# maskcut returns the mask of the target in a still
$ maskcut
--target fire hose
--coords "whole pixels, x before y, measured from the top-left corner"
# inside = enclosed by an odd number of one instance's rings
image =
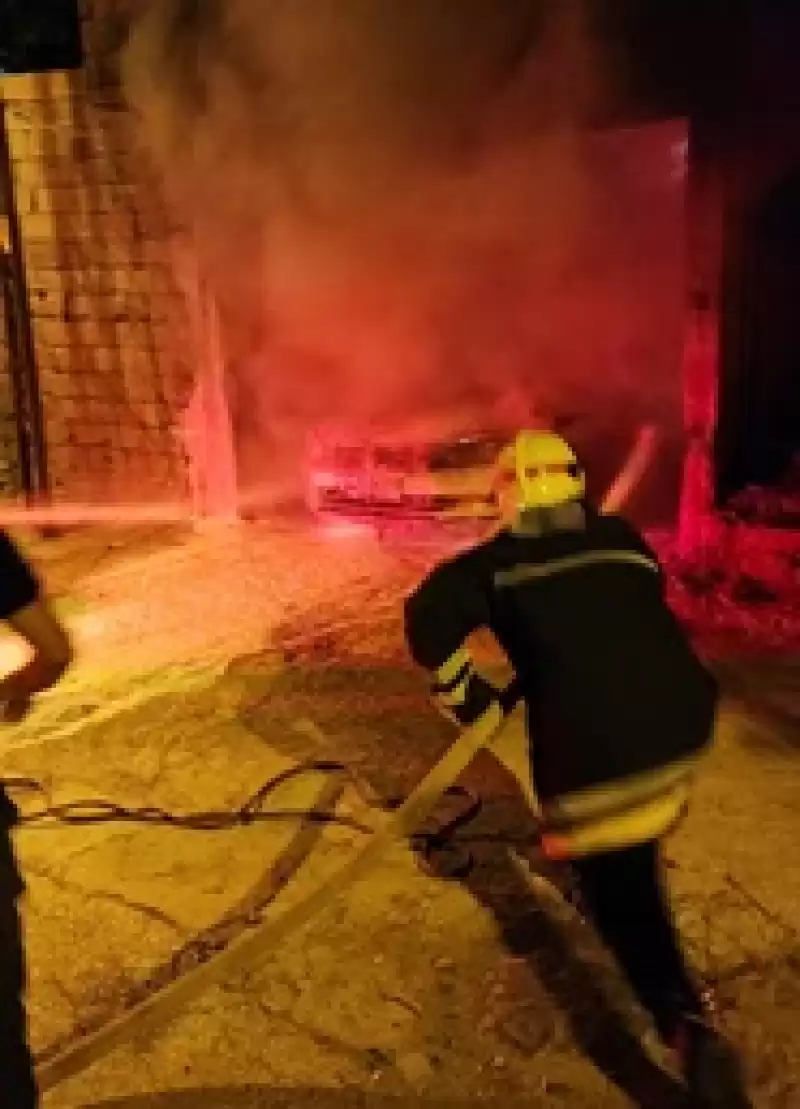
[[[135,1036],[152,1033],[170,1023],[194,998],[217,982],[223,980],[243,964],[251,962],[322,913],[353,884],[363,879],[379,862],[390,847],[411,837],[480,751],[496,739],[508,714],[517,702],[517,690],[512,685],[503,695],[502,705],[495,705],[477,723],[461,732],[458,738],[419,783],[406,800],[379,825],[362,849],[336,872],[318,885],[304,898],[278,915],[270,915],[250,931],[236,938],[226,947],[182,976],[149,995],[97,1030],[74,1041],[57,1054],[41,1063],[36,1070],[40,1088],[44,1092],[79,1073]]]
[[[293,767],[265,784],[238,815],[241,823],[259,819],[308,819],[268,873],[266,883],[260,881],[255,912],[239,906],[225,914],[219,923],[228,926],[241,921],[251,929],[222,942],[202,936],[201,962],[154,988],[151,980],[145,983],[145,996],[131,1004],[120,1014],[94,1031],[79,1027],[79,1035],[66,1045],[54,1045],[36,1067],[41,1091],[51,1090],[141,1034],[152,1034],[170,1024],[196,997],[302,929],[322,913],[353,884],[367,876],[393,844],[405,841],[442,851],[455,832],[469,823],[480,811],[480,799],[453,784],[481,749],[495,746],[497,757],[516,773],[499,748],[505,719],[513,709],[516,693],[513,683],[502,695],[503,707],[462,733],[401,806],[374,826],[331,813],[343,790],[341,781],[326,779],[313,805],[303,810],[256,812],[258,802],[272,788],[303,771],[345,770],[341,764],[321,762]],[[287,911],[264,919],[262,912],[290,884],[317,842],[311,825],[338,823],[372,835],[362,850]],[[158,820],[208,831],[235,824],[231,813],[209,813],[197,818],[173,817],[156,810],[130,811],[88,803],[64,808],[78,810],[73,814],[50,810],[45,815],[77,824],[110,819]],[[573,894],[534,869],[518,849],[508,845],[508,858],[532,893],[558,924],[569,924],[582,914]],[[433,833],[419,830],[442,797],[458,792],[465,796],[468,805]],[[797,937],[795,930],[750,894],[731,874],[724,881],[763,919],[794,941]],[[710,1012],[716,1009],[714,994],[723,978],[717,975],[705,982],[704,997]],[[725,974],[724,982],[731,982],[753,966],[748,959]],[[17,778],[13,785],[35,787],[36,783]],[[36,814],[21,822],[34,822],[43,814]],[[166,969],[175,970],[174,958]],[[318,731],[310,721],[301,722]]]

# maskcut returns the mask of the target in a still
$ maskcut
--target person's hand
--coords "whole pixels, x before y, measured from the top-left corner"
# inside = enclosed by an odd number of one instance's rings
[[[33,706],[33,695],[20,678],[21,671],[11,673],[0,681],[0,724],[16,724],[26,718]]]

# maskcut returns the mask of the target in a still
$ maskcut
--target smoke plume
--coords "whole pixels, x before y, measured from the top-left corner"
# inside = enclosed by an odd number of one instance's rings
[[[680,243],[653,211],[680,211],[662,134],[650,141],[644,173],[633,184],[620,147],[588,136],[575,125],[611,84],[598,49],[583,32],[579,4],[562,0],[254,0],[153,0],[139,5],[123,64],[127,89],[173,205],[195,230],[205,269],[218,297],[229,361],[232,407],[243,456],[264,459],[266,449],[325,419],[371,426],[394,426],[429,418],[454,425],[509,409],[522,421],[536,413],[588,415],[596,429],[627,412],[631,422],[675,406],[677,369],[674,333],[679,293],[669,285],[680,271]]]

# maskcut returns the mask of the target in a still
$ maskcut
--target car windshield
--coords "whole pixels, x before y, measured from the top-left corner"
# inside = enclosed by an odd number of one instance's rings
[[[428,451],[428,466],[432,470],[460,469],[489,466],[493,464],[503,445],[501,438],[488,437],[478,439],[466,438],[447,443],[436,444]]]

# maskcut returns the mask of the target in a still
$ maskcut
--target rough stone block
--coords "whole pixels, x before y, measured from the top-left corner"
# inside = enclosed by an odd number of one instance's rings
[[[41,286],[30,290],[30,308],[33,317],[52,318],[63,316],[64,311],[64,293],[61,289],[52,290]]]
[[[55,143],[60,143],[64,141],[74,120],[72,99],[68,96],[46,96],[36,102],[40,113],[40,117],[46,127],[55,131],[61,131],[60,135],[51,139]]]
[[[149,351],[152,346],[152,334],[148,321],[132,320],[122,313],[117,313],[115,316],[116,332],[119,345],[127,352],[137,353]]]
[[[141,449],[143,442],[142,430],[134,424],[126,423],[119,428],[119,445],[127,450],[138,452],[136,454],[143,458],[143,453]]]
[[[171,430],[179,401],[183,404],[191,376],[177,352],[184,350],[190,337],[185,325],[185,311],[170,271],[170,223],[157,199],[157,185],[143,174],[144,157],[132,144],[133,127],[118,106],[98,106],[75,75],[43,75],[10,80],[0,78],[0,90],[6,99],[10,143],[27,269],[35,340],[45,414],[52,488],[67,492],[86,486],[91,471],[95,491],[111,487],[117,469],[125,468],[128,482],[136,478],[164,484],[184,467]]]
[[[60,318],[34,317],[32,321],[33,326],[34,340],[37,345],[52,347],[67,348],[75,341],[74,331]]]
[[[150,297],[142,293],[121,292],[116,295],[116,311],[118,319],[127,319],[132,322],[147,323],[152,320],[153,305]],[[149,329],[150,342],[152,340],[152,324]]]
[[[28,284],[30,294],[34,297],[41,292],[46,294],[50,293],[59,294],[72,287],[71,280],[73,275],[68,271],[40,268],[33,273],[29,273]]]
[[[51,480],[68,481],[73,452],[72,448],[64,441],[54,441],[49,444],[48,455],[48,464],[50,471]],[[49,423],[48,428],[53,427]]]
[[[120,349],[125,383],[138,395],[142,395],[142,389],[146,397],[152,396],[154,387],[153,382],[156,375],[154,363],[154,354],[148,346],[143,344],[139,346],[130,343]]]
[[[96,310],[93,298],[86,295],[66,290],[64,294],[64,307],[63,312],[65,319],[76,322],[85,321],[92,319]]]
[[[75,396],[75,375],[47,365],[39,365],[40,386],[43,394],[57,400],[59,412],[67,410],[67,400]]]
[[[33,76],[28,74],[22,75],[6,75],[0,76],[0,93],[10,106],[15,106],[19,102],[27,104],[35,97],[36,89]]]
[[[25,240],[53,240],[57,233],[57,226],[53,212],[27,212],[21,211],[19,215],[21,232]]]
[[[58,245],[50,239],[35,239],[26,234],[24,242],[24,250],[29,273],[29,279],[35,281],[39,279],[44,271],[53,271],[58,269],[59,253]]]
[[[17,180],[16,191],[16,205],[18,216],[22,218],[47,210],[43,207],[41,182],[31,179],[22,181]]]
[[[91,268],[67,271],[68,279],[68,287],[77,294],[87,295],[92,301],[101,296],[113,293],[114,287],[111,271],[99,268]]]
[[[69,351],[64,348],[44,348],[37,345],[36,354],[40,377],[69,372]]]

